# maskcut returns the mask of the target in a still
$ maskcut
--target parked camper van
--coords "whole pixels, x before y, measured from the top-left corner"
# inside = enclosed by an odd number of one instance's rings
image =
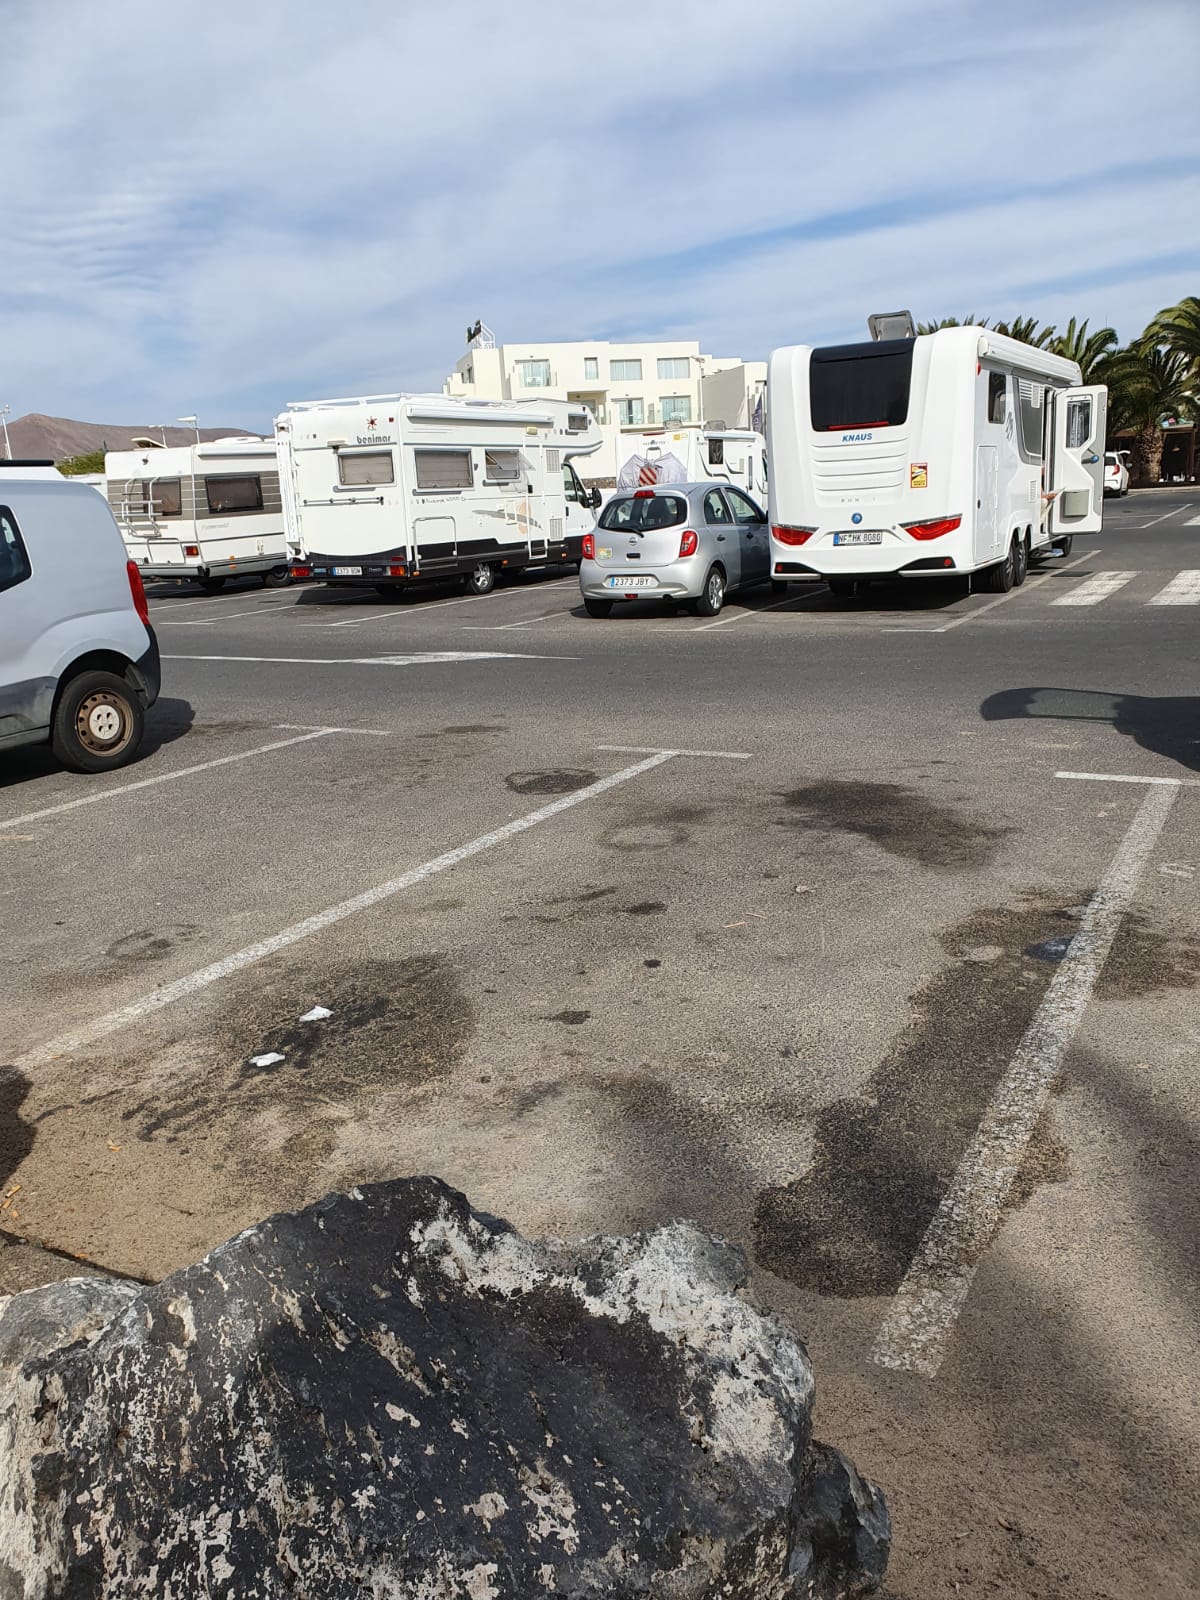
[[[462,575],[472,593],[487,593],[501,572],[581,559],[583,535],[593,529],[600,493],[584,488],[570,463],[601,448],[602,432],[584,405],[563,401],[513,402],[427,396],[387,395],[293,404],[275,421],[292,575],[333,584],[371,585],[387,593],[419,580]]]
[[[750,430],[730,430],[711,425],[676,429],[661,428],[636,434],[622,433],[618,442],[619,467],[616,486],[618,492],[665,484],[703,482],[709,479],[735,484],[762,501],[766,499],[765,441],[761,433]]]
[[[146,579],[195,580],[208,591],[218,591],[232,575],[259,575],[267,585],[284,585],[290,580],[274,442],[254,437],[236,436],[209,442],[166,447],[150,439],[138,440],[132,450],[106,453],[105,466],[108,499],[130,555]]]
[[[1069,549],[1074,535],[1101,531],[1106,388],[1082,386],[1077,364],[982,328],[970,326],[830,348],[788,347],[773,351],[769,361],[767,443],[770,471],[771,573],[777,585],[824,578],[836,593],[850,593],[875,578],[982,576],[987,587],[1002,593],[1023,581],[1030,559]]]

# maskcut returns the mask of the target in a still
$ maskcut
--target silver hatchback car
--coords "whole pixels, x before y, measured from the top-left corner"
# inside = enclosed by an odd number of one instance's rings
[[[614,495],[605,505],[594,533],[584,536],[580,583],[586,610],[590,616],[608,617],[615,602],[655,597],[677,601],[694,601],[701,615],[719,614],[728,591],[769,580],[769,540],[766,513],[741,490],[731,484],[707,482],[656,486]]]

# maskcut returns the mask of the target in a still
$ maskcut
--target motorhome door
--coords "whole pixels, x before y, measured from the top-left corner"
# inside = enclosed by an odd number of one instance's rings
[[[1101,532],[1102,525],[1104,453],[1106,430],[1107,387],[1101,386],[1062,389],[1048,394],[1051,413],[1048,428],[1051,444],[1047,465],[1047,490],[1052,493],[1049,516],[1050,533],[1058,537]]]

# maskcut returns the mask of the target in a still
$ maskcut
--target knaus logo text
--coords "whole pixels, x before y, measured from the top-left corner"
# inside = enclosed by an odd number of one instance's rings
[[[873,437],[873,431],[867,431],[865,432],[843,433],[842,438],[842,442],[846,443],[851,442],[869,442]]]

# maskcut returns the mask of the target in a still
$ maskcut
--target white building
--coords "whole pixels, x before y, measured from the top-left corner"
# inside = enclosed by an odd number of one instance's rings
[[[765,390],[766,363],[703,355],[698,340],[666,340],[624,343],[590,340],[548,344],[496,344],[489,331],[477,324],[467,349],[444,384],[445,394],[483,399],[531,400],[542,396],[585,403],[604,430],[605,447],[585,464],[593,483],[615,478],[620,432],[721,422],[728,428],[752,427]]]

